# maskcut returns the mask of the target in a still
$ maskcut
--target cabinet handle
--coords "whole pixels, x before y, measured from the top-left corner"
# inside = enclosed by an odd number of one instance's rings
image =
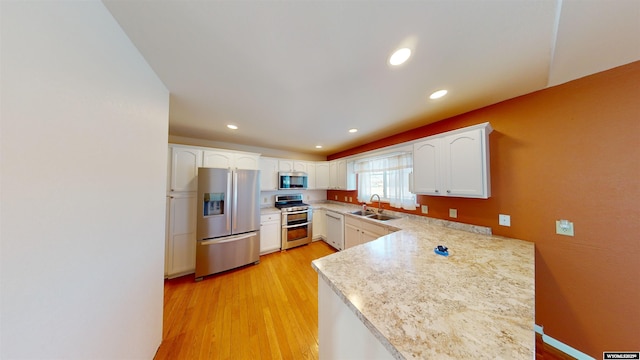
[[[436,188],[435,193],[439,193],[439,189],[438,191]]]
[[[447,190],[447,193],[451,193],[451,191],[449,190]]]

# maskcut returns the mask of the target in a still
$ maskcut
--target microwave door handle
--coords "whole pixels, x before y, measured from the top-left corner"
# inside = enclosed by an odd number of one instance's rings
[[[309,225],[313,223],[311,222],[306,222],[306,223],[290,225],[283,225],[283,228],[287,229],[290,228],[299,227]]]
[[[232,218],[233,224],[233,230],[237,230],[238,198],[238,192],[237,194],[238,186],[237,182],[238,180],[238,174],[234,170],[233,175],[233,220]]]
[[[225,205],[226,221],[226,226],[227,232],[231,232],[231,215],[229,211],[231,205],[232,199],[230,198],[232,187],[232,179],[231,174],[229,171],[227,174],[227,182],[226,197],[227,201],[225,201]]]

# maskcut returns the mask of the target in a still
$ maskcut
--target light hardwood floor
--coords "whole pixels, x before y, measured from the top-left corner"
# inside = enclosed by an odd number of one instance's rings
[[[262,256],[258,265],[252,265],[207,277],[202,282],[194,282],[193,275],[165,281],[163,341],[154,359],[318,359],[317,274],[311,267],[311,261],[336,251],[321,240],[305,246]]]
[[[308,245],[259,257],[261,264],[248,266],[207,277],[201,282],[194,282],[193,275],[165,281],[163,341],[154,359],[172,359],[318,359],[318,331],[317,274],[311,267],[311,261],[336,251],[321,240]],[[567,360],[573,358],[543,343],[539,334],[536,338],[536,360]]]

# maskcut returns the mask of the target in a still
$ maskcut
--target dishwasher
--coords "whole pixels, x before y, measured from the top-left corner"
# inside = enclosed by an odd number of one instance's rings
[[[344,250],[344,215],[340,213],[327,210],[326,213],[326,231],[327,243],[339,250]]]

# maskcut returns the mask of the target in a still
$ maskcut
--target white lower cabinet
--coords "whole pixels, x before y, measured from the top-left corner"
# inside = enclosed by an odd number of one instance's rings
[[[265,214],[261,215],[260,238],[260,253],[264,254],[277,251],[281,249],[281,213],[274,213],[272,214]]]
[[[167,249],[166,270],[168,279],[195,272],[196,228],[196,192],[185,193],[171,194],[169,197]]]
[[[381,237],[388,234],[389,230],[385,226],[379,225],[367,220],[355,218],[350,216],[345,217],[345,249],[358,245],[363,244]]]
[[[313,209],[312,226],[312,236],[313,240],[322,240],[326,239],[326,211],[323,209]]]

